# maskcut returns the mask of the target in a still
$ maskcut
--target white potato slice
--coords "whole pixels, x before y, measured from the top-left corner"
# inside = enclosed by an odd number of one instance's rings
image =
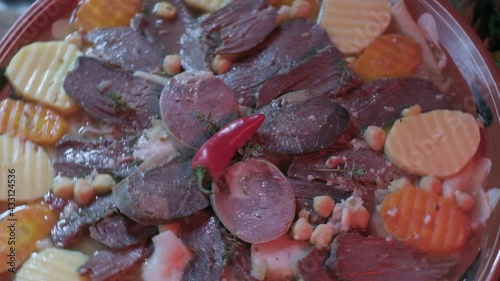
[[[5,134],[0,136],[0,183],[0,200],[7,200],[9,195],[19,201],[25,201],[40,198],[51,188],[54,175],[50,159],[44,149],[30,141],[25,141]]]
[[[73,100],[67,95],[63,88],[63,82],[69,70],[73,68],[76,58],[83,54],[72,44],[61,41],[53,41],[49,42],[41,42],[33,43],[22,48],[13,58],[7,67],[5,74],[16,90],[18,94],[28,100],[41,103],[53,109],[65,114],[70,113],[76,110],[77,106]]]
[[[47,248],[31,256],[24,264],[18,272],[15,279],[17,281],[88,281],[91,279],[87,276],[80,276],[77,271],[79,267],[83,265],[89,257],[84,254],[77,251],[72,251],[53,247],[51,248]]]
[[[391,18],[390,8],[391,8],[390,0],[324,0],[321,7],[318,19],[318,23],[326,29],[330,38],[341,52],[345,54],[357,54],[373,41],[377,37],[383,33],[389,25]]]
[[[429,112],[402,118],[395,122],[387,137],[384,149],[387,158],[398,167],[415,174],[423,176],[433,175],[441,179],[457,173],[468,163],[475,154],[479,146],[480,140],[479,126],[473,115],[459,111],[443,110],[436,110]]]

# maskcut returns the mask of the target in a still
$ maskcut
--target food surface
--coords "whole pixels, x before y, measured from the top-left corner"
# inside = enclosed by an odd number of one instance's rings
[[[30,42],[18,50],[4,70],[9,95],[0,101],[0,182],[0,211],[0,280],[75,281],[203,281],[430,280],[460,280],[479,253],[483,228],[493,209],[484,186],[492,164],[485,151],[485,132],[493,120],[477,89],[472,85],[477,111],[450,91],[445,50],[437,43],[407,32],[401,22],[420,29],[402,1],[286,0],[137,0],[117,1],[87,0],[76,3],[65,28],[69,33],[64,40],[47,37],[43,42]],[[470,89],[460,89],[470,96]]]

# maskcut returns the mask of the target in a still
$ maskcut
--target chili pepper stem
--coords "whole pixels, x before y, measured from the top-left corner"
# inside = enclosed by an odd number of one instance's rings
[[[207,173],[207,168],[200,166],[202,167],[197,167],[193,170],[195,175],[196,175],[198,183],[198,187],[201,192],[207,195],[209,195],[212,193],[211,190],[205,188],[203,184],[204,179]]]

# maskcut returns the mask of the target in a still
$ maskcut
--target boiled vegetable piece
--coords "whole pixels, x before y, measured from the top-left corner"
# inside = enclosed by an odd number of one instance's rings
[[[88,257],[84,254],[76,251],[72,251],[58,248],[47,248],[32,256],[20,269],[16,276],[16,281],[90,281],[89,276],[80,276],[76,270],[87,261]]]
[[[37,105],[18,100],[6,99],[0,102],[0,133],[7,133],[22,138],[26,138],[36,143],[46,145],[54,144],[57,141],[69,130],[68,124],[62,116],[55,112],[41,105]]]
[[[394,237],[401,240],[406,241],[423,251],[431,253],[441,254],[445,254],[463,247],[469,236],[470,232],[469,221],[463,211],[458,207],[453,199],[443,197],[439,196],[434,193],[412,187],[408,187],[387,195],[382,203],[380,212],[383,220],[386,231]]]
[[[371,81],[385,77],[399,77],[406,78],[411,76],[416,68],[421,64],[421,53],[420,46],[409,36],[398,34],[385,34],[375,39],[370,45],[368,45],[356,62],[355,67],[355,71],[366,81]]]
[[[223,6],[229,2],[231,1],[229,0],[184,0],[187,4],[194,8],[196,8],[202,10],[206,12],[210,12],[212,13],[218,10]]]
[[[0,175],[0,182],[5,183],[0,186],[0,200],[7,201],[9,195],[13,197],[18,201],[26,201],[41,198],[45,193],[51,189],[54,174],[50,160],[44,149],[29,141],[23,141],[22,139],[4,134],[0,136],[0,170],[3,171]]]
[[[324,0],[322,4],[318,21],[320,25],[326,29],[331,39],[343,54],[352,54],[357,53],[363,49],[385,31],[390,22],[391,18],[390,10],[391,4],[389,0],[359,0],[355,1],[347,0]]]
[[[18,208],[14,211],[10,213],[0,221],[0,244],[6,247],[0,247],[0,272],[4,272],[10,267],[9,263],[12,255],[15,260],[14,264],[19,265],[23,263],[37,248],[36,242],[43,239],[50,233],[50,230],[57,220],[57,214],[46,205],[37,203],[33,203],[24,208]],[[11,246],[15,248],[15,252],[11,254]],[[14,238],[11,233],[15,231]]]
[[[76,58],[83,54],[72,44],[60,41],[52,41],[50,42],[39,42],[28,45],[24,47],[13,57],[6,70],[6,75],[16,90],[19,95],[28,100],[38,102],[64,114],[74,112],[78,107],[71,98],[67,95],[62,86],[64,78],[70,69],[72,69]]]
[[[133,16],[140,11],[142,0],[83,0],[79,5],[74,16],[73,23],[78,31],[87,32],[97,28],[115,27],[122,26],[128,26]]]
[[[478,125],[476,119],[470,114],[459,111],[443,110],[436,110],[429,112],[403,118],[395,122],[387,137],[384,150],[387,157],[394,165],[411,173],[417,174],[422,176],[431,175],[442,178],[452,175],[460,171],[475,154],[478,148],[481,139]]]
[[[214,183],[211,198],[212,205],[218,217],[227,229],[244,241],[251,243],[261,243],[270,241],[284,234],[292,223],[295,213],[295,197],[290,184],[276,166],[264,160],[253,159],[248,161],[239,162],[227,168],[225,182]]]

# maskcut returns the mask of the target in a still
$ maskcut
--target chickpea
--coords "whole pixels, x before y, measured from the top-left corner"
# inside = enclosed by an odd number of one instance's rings
[[[377,151],[381,150],[384,146],[386,139],[387,136],[385,132],[382,128],[375,126],[368,126],[363,134],[363,136],[365,140],[368,145],[372,150]]]
[[[160,2],[155,5],[153,11],[155,14],[165,19],[173,19],[175,18],[177,14],[177,10],[175,6],[169,2],[165,1],[164,2]]]
[[[94,178],[91,183],[92,189],[95,194],[98,195],[109,193],[114,185],[114,180],[112,176],[108,174],[97,174]]]
[[[333,239],[333,237],[335,233],[334,229],[331,225],[323,224],[319,224],[314,230],[311,235],[309,242],[317,246],[329,246]]]
[[[316,213],[320,216],[325,218],[330,216],[334,208],[335,204],[334,200],[329,196],[315,196],[313,200],[313,208]]]
[[[312,12],[312,5],[306,0],[294,0],[291,7],[290,14],[290,18],[294,19],[295,18],[306,18],[310,16]]]
[[[422,177],[419,184],[419,188],[434,193],[438,195],[442,195],[442,184],[440,180],[436,177],[432,175],[427,175],[429,176]]]
[[[79,205],[83,205],[83,206],[87,205],[91,203],[93,198],[94,198],[94,193],[91,185],[90,182],[85,179],[79,179],[75,182],[74,189],[74,196],[75,200]]]
[[[292,225],[291,232],[294,240],[305,241],[305,240],[309,240],[314,229],[312,225],[305,218],[301,217]]]
[[[70,178],[61,176],[54,177],[52,189],[55,196],[65,199],[69,200],[69,199],[73,198],[74,180]]]
[[[181,62],[181,56],[179,55],[174,54],[172,55],[168,55],[164,58],[163,63],[163,69],[170,75],[175,75],[181,72],[182,67]]]
[[[421,113],[422,111],[422,109],[420,105],[417,104],[402,110],[401,115],[404,117],[412,116],[413,115],[417,115]]]
[[[218,55],[216,55],[212,63],[212,67],[215,73],[217,74],[221,74],[226,73],[230,69],[232,64],[231,60],[225,57]]]

